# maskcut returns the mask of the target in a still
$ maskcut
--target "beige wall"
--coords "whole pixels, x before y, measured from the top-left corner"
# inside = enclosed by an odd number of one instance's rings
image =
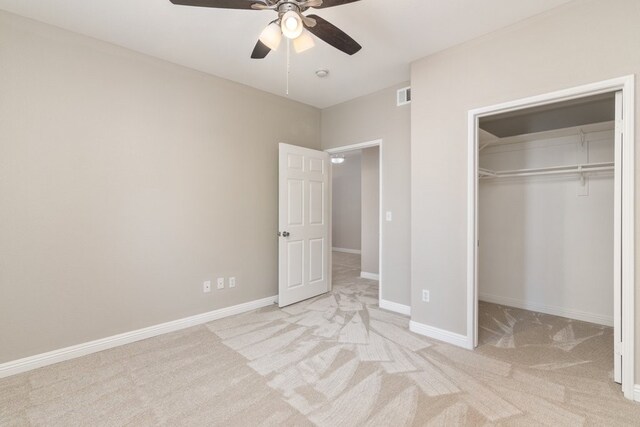
[[[362,190],[361,181],[362,177],[361,166],[361,152],[359,151],[345,153],[345,162],[341,164],[332,164],[332,247],[340,249],[361,250],[361,227],[362,221],[361,202]]]
[[[471,109],[640,72],[640,2],[636,0],[586,0],[576,2],[495,33],[416,62],[412,66],[412,86],[413,90],[411,150],[412,154],[412,317],[414,321],[466,335],[467,218],[467,112]],[[431,289],[431,303],[421,303],[420,290],[426,287]],[[640,335],[640,315],[636,315],[636,333]],[[636,351],[638,370],[640,374],[640,351]],[[640,125],[635,138],[640,142]],[[640,262],[635,269],[640,274]],[[640,297],[636,301],[640,308]]]
[[[383,221],[383,245],[381,249],[383,258],[381,267],[382,279],[382,299],[406,305],[410,305],[410,259],[411,241],[410,218],[410,171],[408,167],[410,163],[410,106],[396,107],[396,90],[408,85],[405,83],[322,110],[322,145],[323,149],[345,146],[383,138],[382,158],[383,162],[381,173],[383,177],[382,194],[383,211],[391,211],[393,215],[393,222]]]
[[[361,202],[362,219],[361,223],[362,233],[361,231],[362,241],[361,271],[367,273],[378,274],[379,270],[379,215],[380,209],[379,152],[379,147],[370,147],[362,150],[361,161],[361,185],[362,189]]]
[[[0,363],[30,355],[277,294],[277,142],[320,148],[320,113],[317,109],[103,43],[89,38],[0,12],[0,263]],[[202,281],[235,275],[238,279],[238,288],[202,294]]]

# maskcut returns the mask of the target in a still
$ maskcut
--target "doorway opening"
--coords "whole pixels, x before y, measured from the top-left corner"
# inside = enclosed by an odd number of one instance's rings
[[[378,295],[381,294],[382,231],[381,226],[381,184],[382,146],[380,140],[366,143],[353,145],[327,150],[332,159],[331,230],[332,252],[332,274],[342,282],[355,280],[378,286]]]
[[[471,347],[490,345],[505,355],[526,349],[535,367],[561,373],[565,369],[587,369],[599,364],[592,374],[608,378],[610,371],[627,398],[633,398],[634,370],[634,277],[633,206],[634,152],[633,77],[617,79],[501,105],[474,110],[469,113],[469,207],[468,341]]]

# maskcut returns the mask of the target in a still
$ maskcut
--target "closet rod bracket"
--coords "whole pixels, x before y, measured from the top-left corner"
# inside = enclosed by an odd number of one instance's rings
[[[580,143],[582,148],[584,148],[587,141],[587,137],[585,133],[582,129],[579,129]]]

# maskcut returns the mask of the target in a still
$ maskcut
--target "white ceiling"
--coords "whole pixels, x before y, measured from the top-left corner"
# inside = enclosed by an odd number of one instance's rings
[[[409,64],[415,60],[514,23],[570,1],[566,0],[364,0],[330,9],[311,10],[306,13],[316,13],[344,30],[363,46],[362,51],[350,57],[320,41],[315,48],[299,55],[292,53],[290,98],[321,108],[326,107],[409,80]],[[272,11],[234,10],[176,6],[166,0],[0,0],[1,9],[87,35],[153,56],[280,95],[285,96],[286,48],[284,43],[264,60],[250,60],[250,54],[261,31],[277,15]],[[317,69],[330,69],[330,77],[321,80],[314,75]]]

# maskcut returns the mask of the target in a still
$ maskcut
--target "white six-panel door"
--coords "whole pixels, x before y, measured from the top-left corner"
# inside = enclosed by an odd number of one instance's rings
[[[279,306],[283,307],[328,292],[330,288],[330,205],[329,176],[330,170],[329,155],[323,152],[286,144],[279,144]]]

